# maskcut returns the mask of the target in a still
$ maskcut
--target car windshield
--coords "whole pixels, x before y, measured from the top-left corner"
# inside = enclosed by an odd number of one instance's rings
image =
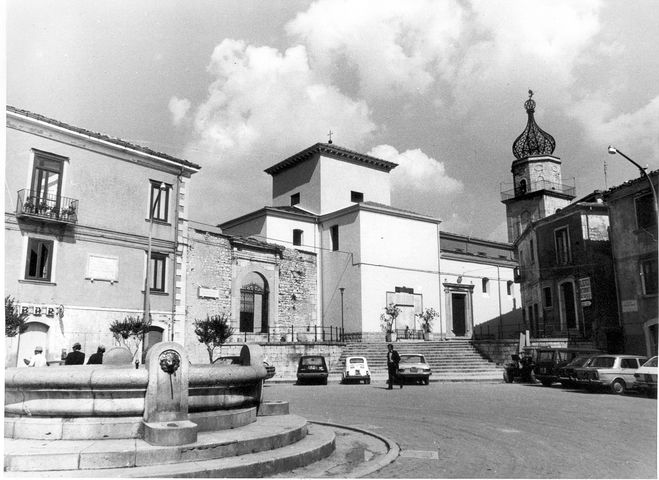
[[[425,363],[425,360],[423,355],[401,355],[400,358],[400,363]]]
[[[586,366],[590,358],[591,357],[583,356],[579,356],[575,358],[566,366],[581,367]]]
[[[613,367],[615,362],[615,358],[613,357],[597,357],[592,360],[592,361],[590,365],[592,367],[609,368]]]
[[[323,357],[306,357],[301,359],[301,364],[306,366],[310,366],[312,365],[316,366],[320,366],[324,364],[324,360]]]
[[[657,358],[659,357],[655,356],[650,359],[641,366],[646,367],[655,367],[655,369],[658,365]]]
[[[541,362],[545,362],[549,361],[549,362],[553,361],[553,356],[554,352],[552,351],[540,351],[538,354],[538,361]]]
[[[363,358],[359,357],[354,357],[356,358],[350,358],[349,361],[350,364],[360,364],[365,363],[365,360]]]

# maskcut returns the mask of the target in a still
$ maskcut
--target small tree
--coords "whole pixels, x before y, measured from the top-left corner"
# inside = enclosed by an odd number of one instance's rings
[[[24,333],[27,327],[26,319],[28,315],[27,313],[19,313],[18,307],[15,304],[15,299],[10,296],[5,296],[5,331],[6,337],[12,337]]]
[[[130,352],[134,358],[138,350],[144,334],[147,332],[151,325],[151,320],[145,321],[140,317],[127,316],[122,320],[116,320],[111,323],[109,328],[118,344],[123,344]]]
[[[207,316],[205,320],[194,320],[195,331],[194,331],[198,338],[198,341],[205,344],[209,357],[209,362],[212,363],[215,349],[221,349],[221,346],[233,335],[234,330],[229,323],[229,317],[223,313],[217,315]]]
[[[434,308],[426,308],[423,312],[417,315],[422,321],[422,328],[424,332],[429,333],[432,331],[432,323],[434,319],[440,315]]]
[[[380,319],[381,321],[381,326],[382,330],[386,333],[392,333],[393,325],[396,319],[399,315],[401,311],[397,306],[392,303],[385,307],[385,313],[381,315]]]

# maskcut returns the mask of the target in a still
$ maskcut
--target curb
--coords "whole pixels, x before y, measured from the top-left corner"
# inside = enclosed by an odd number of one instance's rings
[[[307,422],[337,429],[349,430],[376,438],[386,444],[389,450],[384,456],[373,461],[372,464],[355,468],[351,473],[350,478],[356,478],[363,477],[377,471],[394,462],[400,453],[400,448],[398,444],[389,438],[377,434],[364,429],[338,424],[327,422],[309,420]]]

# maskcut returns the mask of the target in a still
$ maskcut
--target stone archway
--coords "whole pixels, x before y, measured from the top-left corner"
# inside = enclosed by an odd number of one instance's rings
[[[239,332],[256,333],[266,333],[270,327],[269,310],[270,291],[268,282],[264,276],[257,272],[252,271],[244,278],[240,287]]]
[[[455,283],[444,283],[445,304],[446,318],[446,327],[447,337],[465,337],[470,338],[473,333],[473,308],[472,297],[474,286]]]

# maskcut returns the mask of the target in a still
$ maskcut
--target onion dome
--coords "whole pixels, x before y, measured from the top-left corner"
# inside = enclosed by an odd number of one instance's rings
[[[514,142],[512,148],[514,156],[518,159],[536,155],[551,155],[555,148],[555,141],[552,136],[541,129],[534,120],[535,102],[532,98],[533,94],[532,90],[529,90],[529,98],[524,104],[528,117],[527,126],[520,136]]]

